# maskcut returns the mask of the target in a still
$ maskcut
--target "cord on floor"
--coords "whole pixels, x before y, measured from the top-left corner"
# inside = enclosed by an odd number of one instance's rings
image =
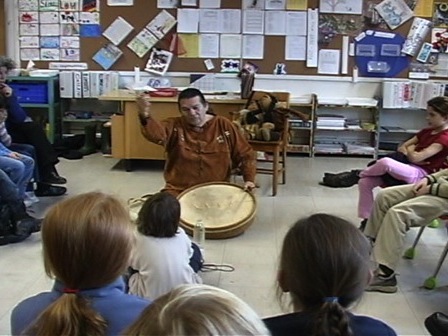
[[[232,272],[236,269],[231,265],[225,264],[221,264],[205,263],[207,264],[203,264],[201,268],[201,272],[210,272],[215,271],[228,272]]]

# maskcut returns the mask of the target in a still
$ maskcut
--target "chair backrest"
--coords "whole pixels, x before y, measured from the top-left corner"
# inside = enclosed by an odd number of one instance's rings
[[[252,91],[247,101],[245,106],[246,108],[251,105],[252,102],[256,101],[266,94],[268,94],[276,98],[278,102],[280,102],[281,107],[288,108],[290,107],[290,93],[288,92],[278,92],[258,91]]]

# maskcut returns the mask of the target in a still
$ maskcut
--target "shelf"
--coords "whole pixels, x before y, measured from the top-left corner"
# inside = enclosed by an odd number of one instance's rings
[[[304,130],[311,131],[312,129],[312,127],[298,127],[290,126],[290,128],[288,129],[293,130]]]
[[[344,132],[362,132],[373,133],[377,131],[375,130],[355,129],[351,129],[347,128],[343,129],[325,128],[320,127],[315,129],[317,131],[327,131]]]
[[[384,134],[391,133],[399,133],[414,134],[419,132],[419,130],[414,130],[408,129],[410,130],[389,130],[391,131],[384,130],[380,130],[380,133],[386,133]]]
[[[101,118],[83,119],[77,119],[67,118],[63,118],[63,122],[67,122],[82,123],[102,122],[106,122],[112,120],[109,118]]]
[[[356,154],[341,152],[332,152],[316,151],[315,149],[314,154],[317,155],[327,155],[342,156],[361,157],[374,157],[374,153]]]

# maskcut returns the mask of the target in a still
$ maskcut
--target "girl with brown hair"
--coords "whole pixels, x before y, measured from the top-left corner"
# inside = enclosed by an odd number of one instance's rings
[[[395,336],[396,334],[388,325],[371,317],[354,315],[347,310],[360,299],[370,279],[369,258],[370,244],[360,231],[352,224],[345,220],[335,216],[326,214],[317,214],[301,219],[289,230],[284,239],[281,255],[278,276],[278,283],[281,291],[290,294],[294,313],[264,319],[273,336],[306,336]]]
[[[133,246],[133,231],[128,212],[119,200],[112,196],[97,192],[90,192],[62,201],[51,208],[45,217],[42,227],[42,233],[44,264],[47,275],[56,280],[51,291],[38,294],[23,301],[14,308],[11,317],[11,330],[13,335],[25,334],[30,335],[68,335],[75,336],[118,335],[135,320],[150,302],[144,299],[129,295],[124,292],[125,287],[121,275],[126,270]]]

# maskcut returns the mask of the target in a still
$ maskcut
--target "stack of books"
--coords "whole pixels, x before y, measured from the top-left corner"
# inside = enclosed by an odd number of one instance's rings
[[[345,128],[345,121],[346,123],[345,117],[341,115],[329,114],[321,114],[317,116],[316,128],[319,129],[340,130],[344,130]]]

